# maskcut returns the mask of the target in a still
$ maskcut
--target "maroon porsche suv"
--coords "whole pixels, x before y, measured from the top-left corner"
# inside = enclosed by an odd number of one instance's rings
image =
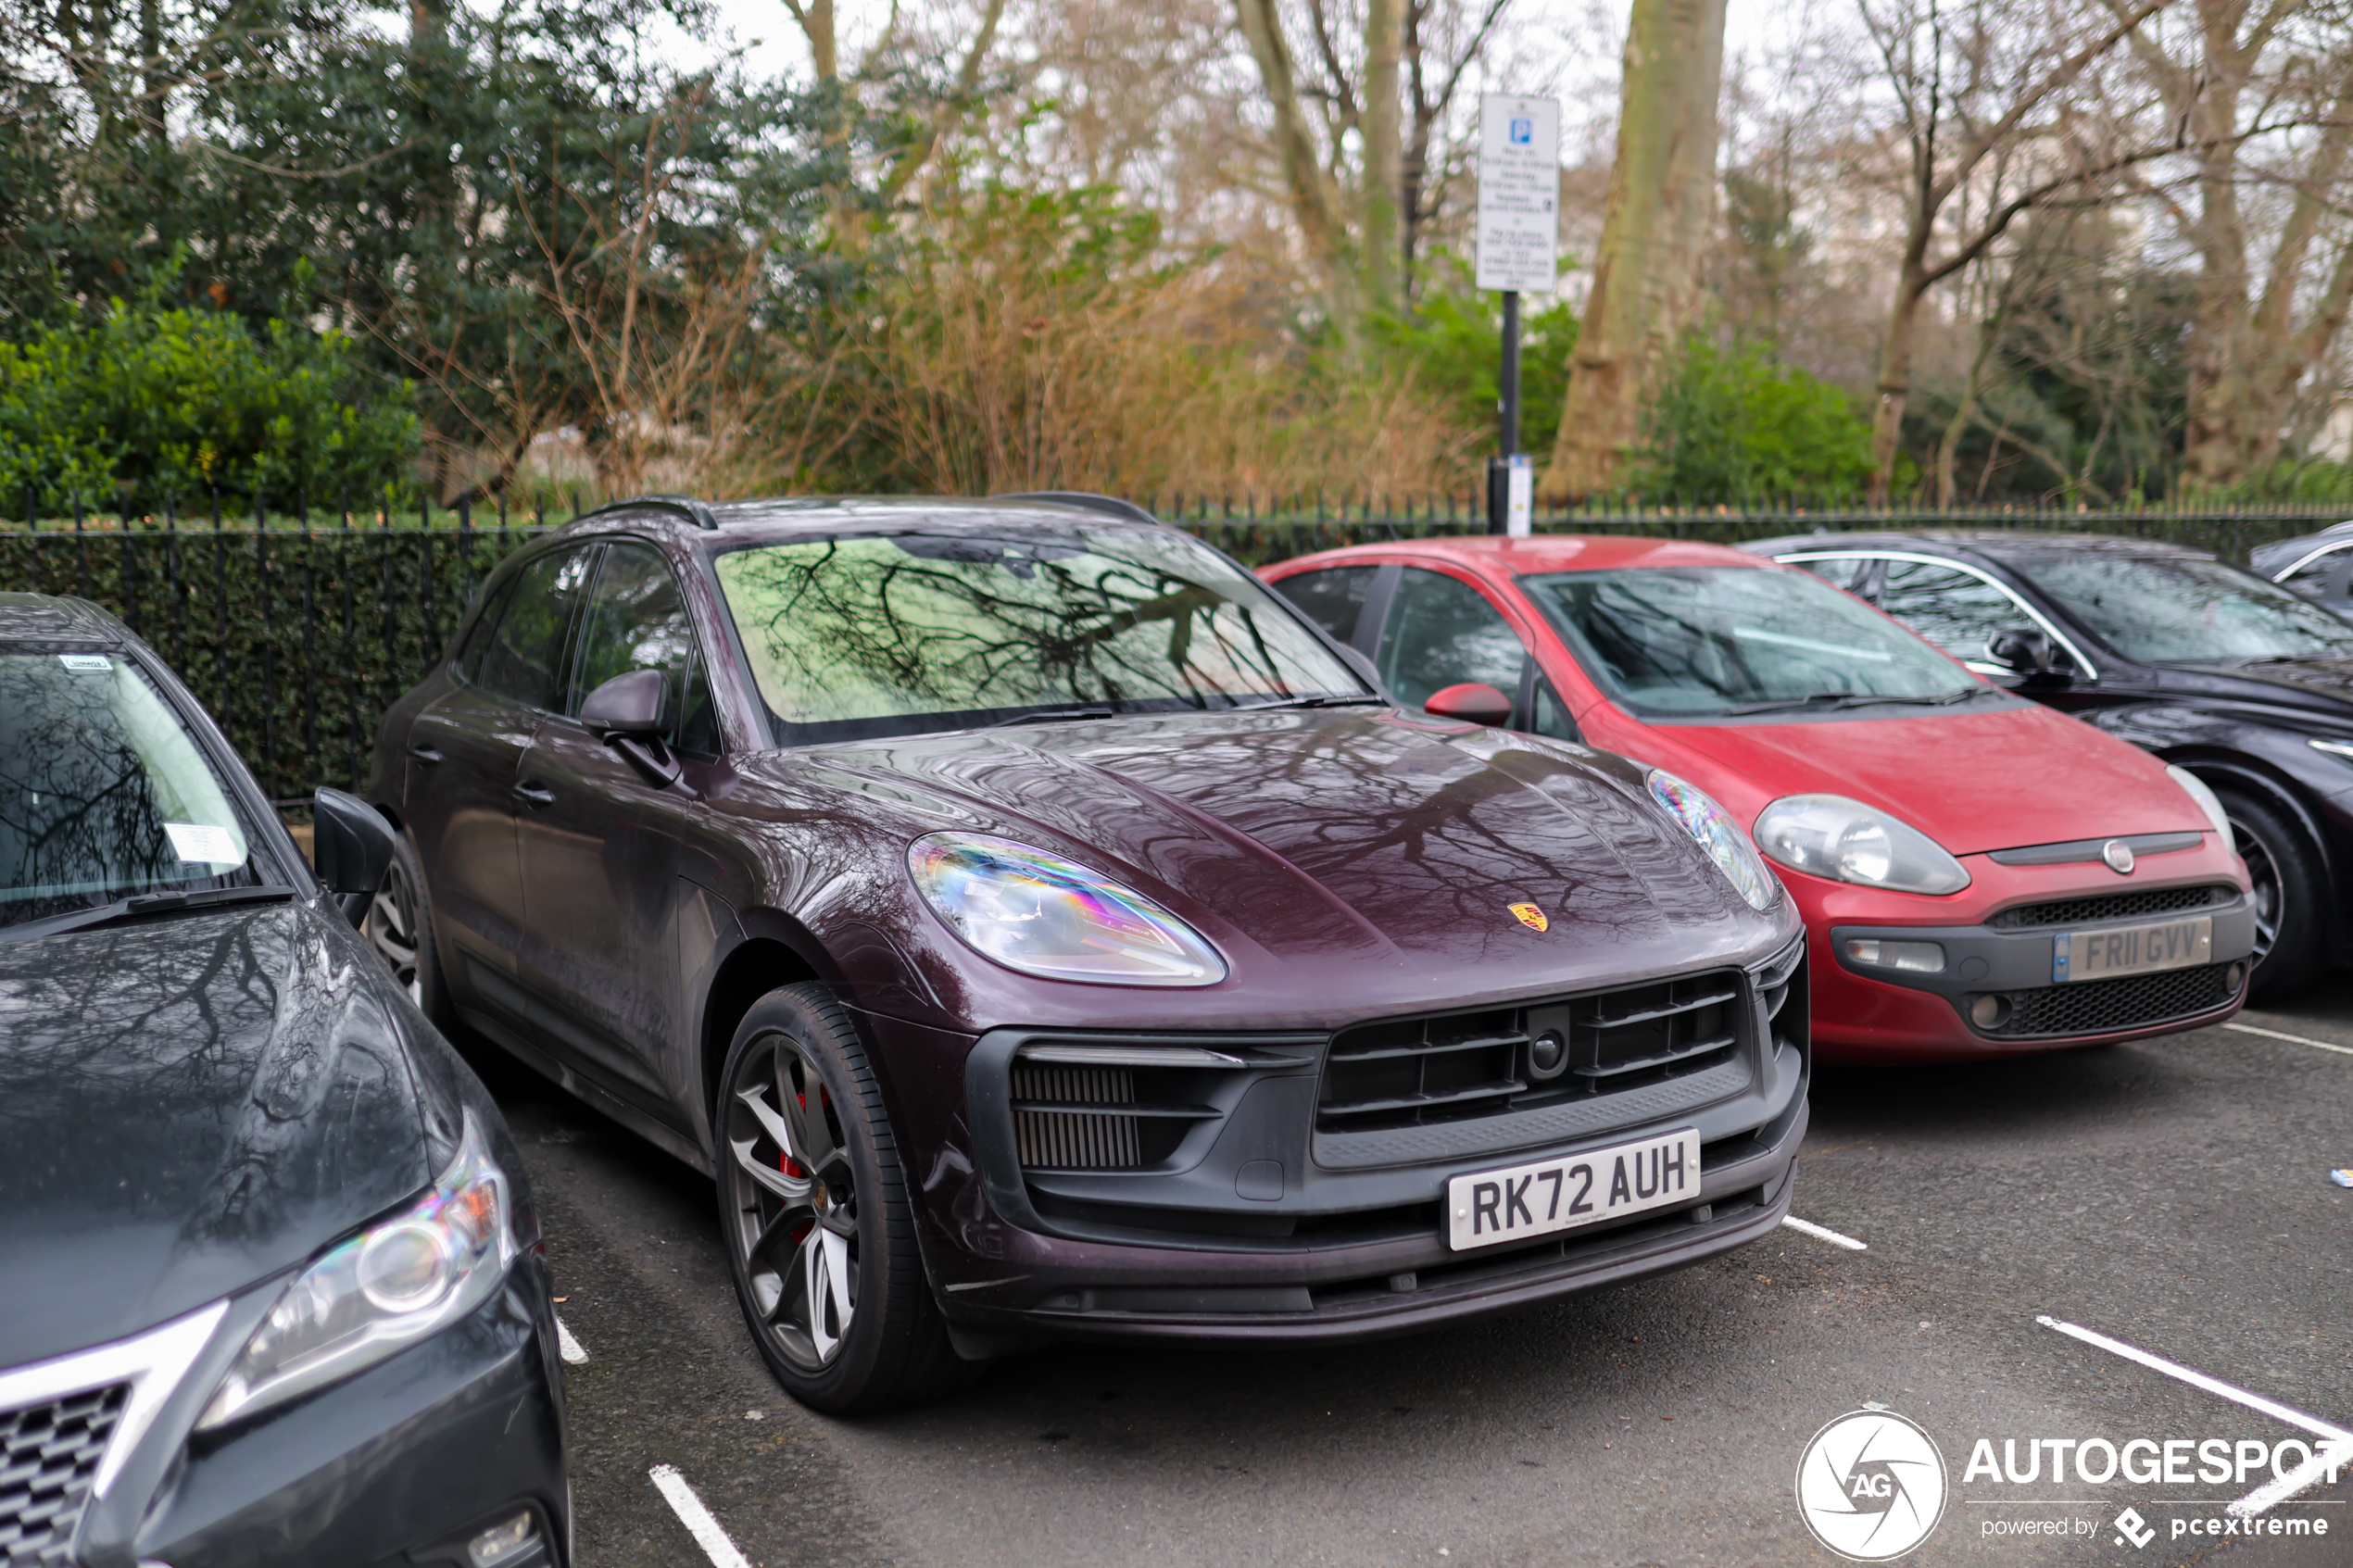
[[[741,1306],[765,1360],[797,1398],[836,1411],[913,1399],[987,1356],[1059,1336],[1335,1339],[1409,1331],[1671,1269],[1761,1236],[1785,1213],[1810,1069],[1801,922],[1740,830],[1688,783],[1603,752],[1395,708],[1352,656],[1227,557],[1130,508],[1096,499],[690,501],[656,496],[601,508],[523,548],[491,575],[434,674],[393,707],[378,738],[371,794],[401,841],[371,934],[431,1016],[475,1030],[713,1178]]]

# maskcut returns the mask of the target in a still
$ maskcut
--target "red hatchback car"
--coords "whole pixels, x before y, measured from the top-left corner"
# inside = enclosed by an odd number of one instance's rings
[[[2239,1009],[2257,941],[2256,915],[2220,803],[2197,779],[2095,729],[1992,685],[1878,611],[1807,573],[1718,546],[1618,536],[1409,540],[1323,552],[1269,566],[1261,574],[1341,642],[1366,657],[1400,702],[1628,755],[1685,778],[1726,806],[1781,875],[1811,932],[1815,1041],[1825,1061],[1953,1060],[2100,1044],[2211,1024]]]

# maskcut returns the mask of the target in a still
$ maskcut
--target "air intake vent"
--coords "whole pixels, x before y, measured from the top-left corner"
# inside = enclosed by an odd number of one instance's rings
[[[1134,1073],[1125,1069],[1092,1067],[1051,1067],[1017,1062],[1011,1074],[1017,1157],[1024,1167],[1101,1170],[1134,1169],[1141,1164],[1138,1117],[1133,1113],[1108,1113],[1083,1109],[1098,1106],[1133,1106],[1135,1099]]]

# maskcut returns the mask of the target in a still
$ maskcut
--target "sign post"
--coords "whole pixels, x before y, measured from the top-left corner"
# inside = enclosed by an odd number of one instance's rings
[[[1559,109],[1556,100],[1489,94],[1482,98],[1477,231],[1476,287],[1503,293],[1503,331],[1499,418],[1499,457],[1489,464],[1489,532],[1525,536],[1532,526],[1532,463],[1519,449],[1519,297],[1522,293],[1551,294],[1556,282]]]

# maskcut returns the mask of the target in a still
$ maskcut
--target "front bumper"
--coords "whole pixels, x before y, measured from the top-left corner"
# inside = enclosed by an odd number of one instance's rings
[[[277,1282],[233,1303],[208,1349],[109,1490],[85,1512],[72,1562],[165,1568],[309,1568],[329,1563],[361,1568],[418,1568],[465,1563],[468,1539],[528,1510],[533,1515],[539,1544],[505,1560],[500,1568],[569,1568],[571,1520],[560,1381],[544,1261],[528,1254],[517,1262],[504,1289],[462,1321],[345,1381],[220,1431],[191,1436],[189,1428],[220,1374],[275,1298]]]
[[[1789,1204],[1791,1163],[1806,1129],[1809,1066],[1801,944],[1749,972],[1738,1049],[1626,1088],[1519,1112],[1338,1135],[1330,1131],[1326,1053],[1336,1035],[1160,1035],[1150,1039],[1025,1030],[991,1031],[965,1055],[965,1144],[925,1161],[935,1176],[960,1171],[964,1180],[926,1182],[925,1237],[935,1286],[961,1347],[976,1355],[1057,1338],[1340,1340],[1409,1332],[1677,1268],[1754,1239],[1777,1223]],[[1451,1251],[1444,1236],[1442,1201],[1450,1176],[1617,1144],[1687,1126],[1702,1142],[1697,1202],[1488,1250]],[[1016,1128],[1015,1064],[1040,1047],[1215,1050],[1238,1065],[1201,1074],[1168,1102],[1194,1119],[1155,1153],[1148,1132],[1130,1170],[1060,1169],[1041,1159],[1036,1133]],[[1151,1099],[1139,1076],[1114,1108]]]
[[[2208,878],[2132,891],[2155,895],[2210,887],[2211,901],[2193,906],[2093,918],[2071,918],[2068,906],[2092,907],[2115,889],[2099,887],[2074,897],[2007,897],[1966,923],[1925,923],[1883,895],[1876,908],[1856,898],[1808,921],[1815,935],[1815,1013],[1818,1060],[1831,1062],[1958,1060],[2110,1043],[2203,1027],[2228,1018],[2242,1006],[2257,935],[2253,900],[2222,878]],[[2076,945],[2102,934],[2192,917],[2212,918],[2211,950],[2196,965],[2110,980],[2058,980],[2054,940],[2066,932]],[[1850,945],[1857,941],[1935,945],[1943,968],[1926,973],[1859,960]]]

